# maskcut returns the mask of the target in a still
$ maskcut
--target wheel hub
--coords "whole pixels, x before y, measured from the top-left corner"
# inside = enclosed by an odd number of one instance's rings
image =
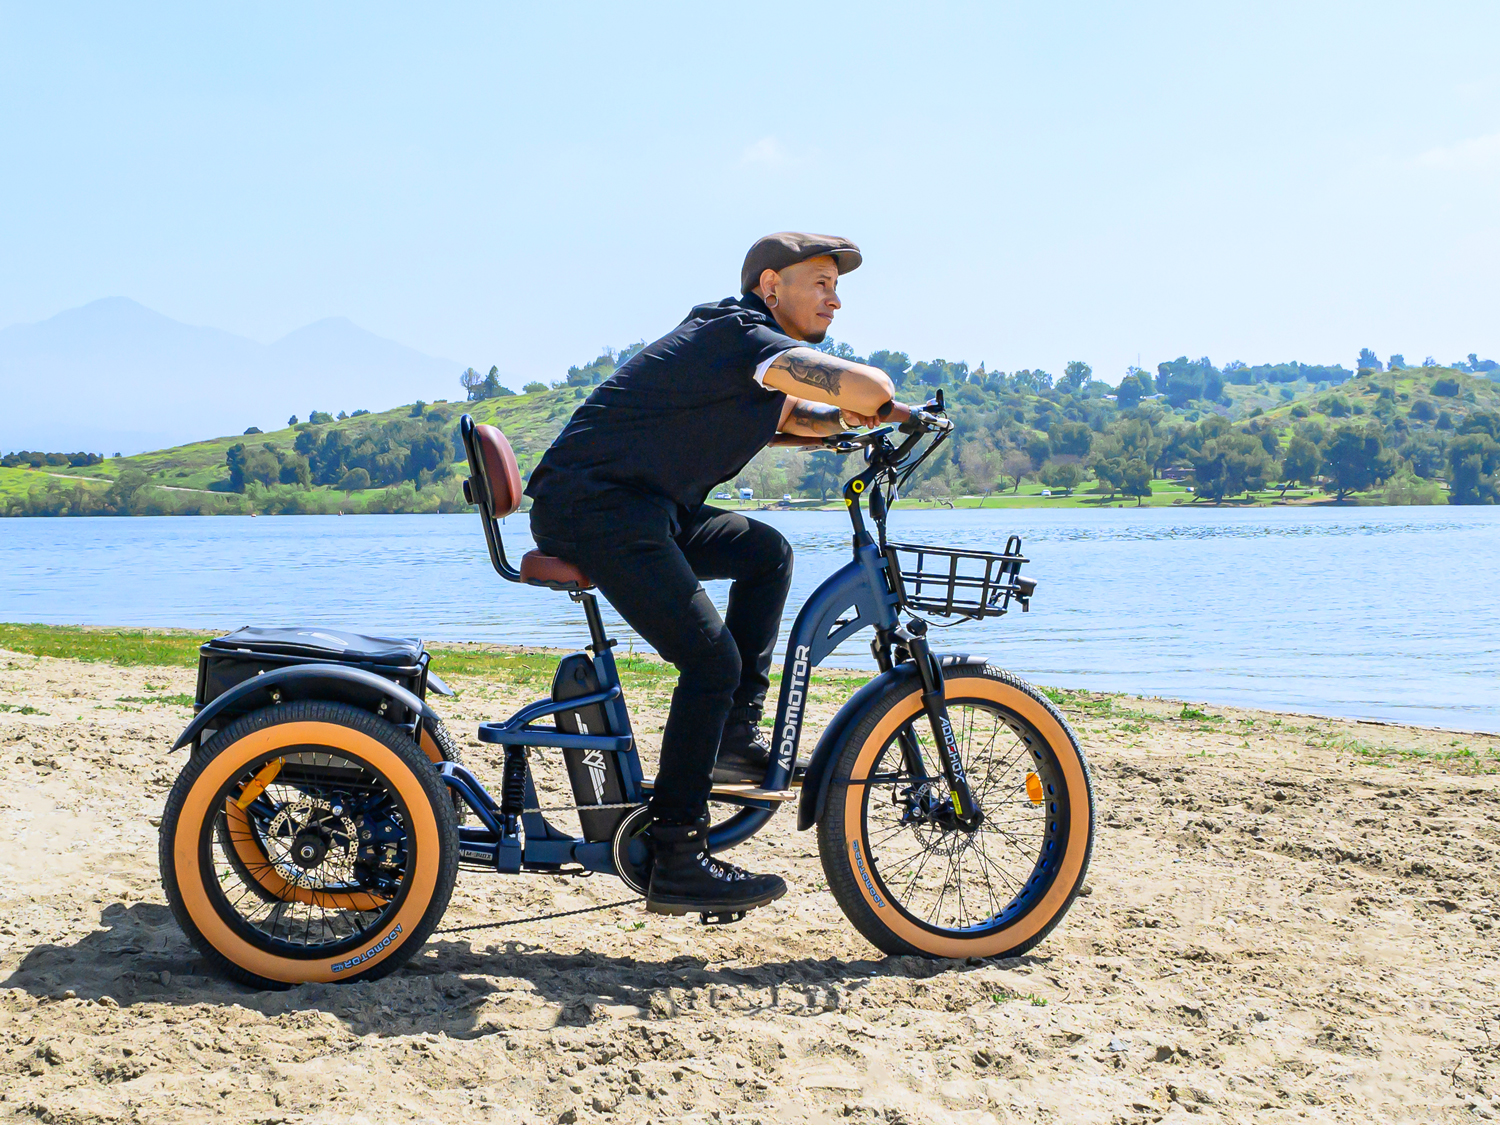
[[[897,796],[896,804],[904,806],[901,821],[907,825],[931,825],[945,832],[960,831],[972,834],[983,822],[982,810],[976,808],[970,818],[961,818],[955,810],[952,797],[941,778],[925,781],[901,791]]]
[[[312,870],[322,863],[329,849],[329,842],[321,833],[305,830],[297,835],[290,851],[291,860],[303,870]]]

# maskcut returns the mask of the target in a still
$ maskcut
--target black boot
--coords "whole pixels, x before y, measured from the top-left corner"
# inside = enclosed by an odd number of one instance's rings
[[[735,914],[768,904],[786,893],[786,884],[779,876],[752,874],[707,854],[708,820],[705,816],[688,825],[652,824],[648,831],[648,843],[654,853],[647,896],[647,910],[653,913],[681,915],[693,912],[708,914]]]
[[[715,784],[746,784],[759,785],[763,782],[770,764],[772,751],[766,735],[760,726],[760,708],[738,707],[731,710],[722,735],[712,779]],[[799,756],[793,766],[793,783],[797,781],[806,770],[809,758]]]
[[[711,779],[718,784],[760,784],[764,779],[771,761],[771,748],[759,725],[760,713],[759,708],[737,707],[730,711],[721,739]]]

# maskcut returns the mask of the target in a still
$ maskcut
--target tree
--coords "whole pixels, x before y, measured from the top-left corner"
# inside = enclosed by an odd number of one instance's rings
[[[1152,485],[1151,466],[1145,461],[1138,458],[1125,462],[1121,491],[1126,495],[1136,497],[1138,507],[1142,497],[1152,494]]]
[[[1161,391],[1172,406],[1182,407],[1192,400],[1204,397],[1203,372],[1199,366],[1189,361],[1186,356],[1181,356],[1177,360],[1158,364],[1158,380]]]
[[[1076,393],[1085,387],[1092,376],[1092,369],[1089,364],[1081,361],[1071,361],[1066,365],[1064,375],[1056,382],[1056,388],[1060,393],[1069,394]]]
[[[1287,489],[1291,484],[1312,485],[1315,481],[1318,469],[1321,463],[1321,455],[1316,445],[1305,437],[1296,435],[1291,438],[1282,466],[1282,476],[1285,483],[1281,493],[1284,498]]]
[[[251,426],[242,432],[245,436],[264,433],[259,427]]]
[[[150,484],[150,476],[140,469],[130,468],[121,472],[106,493],[106,503],[119,514],[124,515],[132,514],[139,492]]]
[[[1080,422],[1062,422],[1052,425],[1048,433],[1048,439],[1053,453],[1081,458],[1087,456],[1092,446],[1093,432],[1087,424]]]
[[[287,424],[289,427],[294,426],[298,424],[298,417],[294,414],[289,417]]]
[[[1107,458],[1097,456],[1091,464],[1099,484],[1109,489],[1108,498],[1112,500],[1123,487],[1125,475],[1125,461],[1119,457]]]
[[[1027,438],[1026,451],[1030,458],[1033,468],[1039,470],[1043,464],[1051,458],[1052,449],[1047,435],[1040,433],[1033,433]]]
[[[313,410],[309,416],[309,422],[314,425],[319,425],[331,423],[334,419],[331,413]]]
[[[1225,432],[1206,441],[1190,458],[1195,490],[1199,496],[1219,502],[1226,497],[1257,490],[1263,487],[1272,467],[1272,460],[1259,441],[1249,435],[1235,432]]]
[[[1002,473],[1013,481],[1013,492],[1018,492],[1019,486],[1024,477],[1031,475],[1033,471],[1032,459],[1028,453],[1019,449],[1011,449],[1005,454],[1002,466]]]
[[[898,351],[880,350],[871,353],[868,359],[869,364],[885,372],[897,387],[901,386],[911,367],[911,361],[906,353]]]
[[[1351,492],[1365,490],[1389,478],[1394,470],[1394,457],[1386,447],[1380,429],[1375,426],[1366,427],[1344,424],[1336,429],[1325,445],[1322,452],[1325,470],[1336,491],[1336,499],[1342,500]]]
[[[545,383],[533,381],[525,384],[523,388],[523,394],[528,394],[544,392],[549,389]]]
[[[840,480],[842,465],[841,456],[828,450],[820,450],[812,453],[809,457],[807,466],[798,484],[800,490],[806,492],[818,492],[821,499],[826,500],[829,492],[838,487]]]
[[[497,366],[492,365],[482,385],[483,397],[487,399],[506,396],[512,396],[516,393],[499,382],[499,372]]]
[[[1475,431],[1455,437],[1449,447],[1450,469],[1450,503],[1467,505],[1500,503],[1500,444],[1484,431]]]
[[[1050,489],[1062,489],[1067,495],[1071,493],[1084,478],[1084,470],[1080,464],[1072,460],[1063,461],[1053,460],[1047,462],[1041,469],[1039,475],[1041,482]]]
[[[459,381],[466,393],[466,401],[477,401],[483,398],[482,390],[484,383],[484,377],[472,367],[467,367],[459,377]]]
[[[1135,408],[1144,396],[1140,380],[1132,373],[1125,376],[1122,380],[1117,391],[1117,403],[1123,409]]]
[[[1402,354],[1397,353],[1390,356],[1388,362],[1388,370],[1394,372],[1406,369],[1406,363]]]
[[[368,471],[360,466],[346,472],[338,484],[338,488],[347,495],[355,491],[362,491],[370,488],[371,480]]]
[[[1383,370],[1383,366],[1374,352],[1368,348],[1361,348],[1356,367],[1361,371],[1369,370],[1378,372]]]
[[[974,492],[986,495],[997,488],[997,478],[1000,473],[1000,458],[993,447],[982,441],[969,441],[964,444],[959,453],[959,462],[965,479]]]

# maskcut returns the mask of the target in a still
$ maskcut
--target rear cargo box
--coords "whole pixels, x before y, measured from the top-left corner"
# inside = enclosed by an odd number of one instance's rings
[[[429,658],[420,639],[369,636],[322,628],[245,627],[201,645],[195,705],[196,712],[233,687],[260,674],[296,664],[337,664],[364,669],[406,688],[421,699],[426,699]],[[415,716],[388,716],[395,722],[414,721]],[[204,741],[212,734],[205,731]]]

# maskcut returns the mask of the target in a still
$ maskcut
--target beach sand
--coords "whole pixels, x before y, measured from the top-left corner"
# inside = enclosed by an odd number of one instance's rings
[[[881,957],[845,921],[825,887],[814,838],[784,813],[734,856],[751,867],[787,874],[792,892],[731,928],[645,915],[639,906],[437,937],[404,969],[382,982],[261,993],[206,976],[164,903],[156,866],[156,822],[184,755],[168,749],[191,709],[139,700],[194,691],[191,669],[128,668],[0,653],[0,1115],[49,1122],[416,1122],[1150,1122],[1187,1115],[1201,1121],[1472,1121],[1500,1114],[1500,807],[1500,739],[1208,707],[1200,715],[1167,701],[1076,695],[1068,712],[1094,765],[1100,820],[1087,894],[1045,943],[1022,959],[974,964]],[[617,881],[463,873],[443,926],[462,926],[615,902],[629,895]],[[439,702],[482,777],[499,778],[495,762],[470,736],[476,720],[502,716],[524,699],[505,685],[459,678],[460,700]],[[645,744],[661,729],[660,700],[637,712]]]

